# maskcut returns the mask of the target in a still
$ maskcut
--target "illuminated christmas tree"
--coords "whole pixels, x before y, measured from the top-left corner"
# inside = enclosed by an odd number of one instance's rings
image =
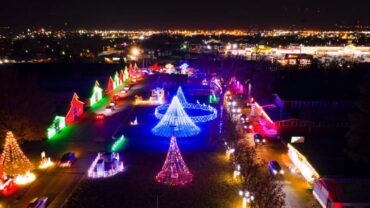
[[[184,185],[192,181],[192,175],[189,170],[182,158],[180,151],[177,144],[176,137],[172,136],[171,139],[169,149],[163,166],[161,170],[157,175],[156,178],[157,182],[166,184],[167,185],[175,186],[180,185]]]
[[[187,104],[187,101],[182,90],[181,86],[180,86],[177,91],[176,96],[177,96],[179,100],[182,105]]]
[[[201,129],[197,126],[195,124],[187,114],[184,109],[176,95],[174,97],[166,112],[158,124],[152,129],[152,133],[158,136],[168,137],[172,136],[181,137],[187,137],[199,134]],[[171,127],[175,126],[175,128]]]
[[[14,176],[26,174],[28,172],[33,169],[33,165],[32,164],[20,148],[12,132],[8,131],[6,137],[5,144],[3,149],[2,158],[2,162],[3,172],[8,176]]]
[[[1,180],[3,175],[2,166],[2,157],[0,154],[0,183],[1,185]]]

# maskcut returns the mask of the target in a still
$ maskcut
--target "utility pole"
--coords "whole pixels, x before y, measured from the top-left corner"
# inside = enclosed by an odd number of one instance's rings
[[[156,208],[159,208],[159,197],[157,193],[156,198]]]

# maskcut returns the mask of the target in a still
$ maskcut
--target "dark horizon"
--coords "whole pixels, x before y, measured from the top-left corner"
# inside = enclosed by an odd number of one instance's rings
[[[362,0],[355,0],[350,3],[339,0],[334,2],[315,0],[309,2],[265,0],[262,5],[259,1],[230,1],[222,4],[207,0],[201,2],[192,0],[184,2],[164,1],[159,2],[147,1],[133,1],[127,2],[114,0],[107,2],[93,0],[89,1],[84,0],[76,1],[51,2],[46,0],[41,0],[34,2],[22,0],[16,2],[4,2],[0,10],[0,27],[50,27],[61,29],[76,29],[80,28],[87,29],[273,29],[289,29],[293,28],[304,29],[326,29],[341,28],[338,26],[370,26],[370,14],[368,10],[370,6],[370,1]]]

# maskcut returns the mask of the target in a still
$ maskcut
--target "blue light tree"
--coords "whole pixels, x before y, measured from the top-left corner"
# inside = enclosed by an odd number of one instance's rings
[[[186,99],[182,90],[181,86],[180,86],[177,91],[176,95],[178,98],[180,103],[184,106],[184,104],[187,104],[188,103]]]
[[[187,114],[184,109],[177,96],[174,96],[166,112],[157,125],[152,129],[152,133],[158,136],[168,137],[172,136],[179,137],[188,137],[196,135],[200,133],[200,128],[197,126],[195,124]]]

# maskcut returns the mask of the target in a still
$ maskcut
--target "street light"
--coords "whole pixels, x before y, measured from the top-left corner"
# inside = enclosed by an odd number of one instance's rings
[[[136,56],[138,56],[140,53],[140,49],[136,47],[133,47],[131,50],[131,55]]]
[[[236,179],[239,175],[240,177],[240,172],[241,168],[239,164],[236,164],[236,168],[233,173],[233,179]]]
[[[245,190],[244,191],[242,190],[239,191],[239,196],[242,197],[242,208],[247,208],[247,204],[249,203],[253,203],[251,202],[254,201],[254,197],[249,191]]]

